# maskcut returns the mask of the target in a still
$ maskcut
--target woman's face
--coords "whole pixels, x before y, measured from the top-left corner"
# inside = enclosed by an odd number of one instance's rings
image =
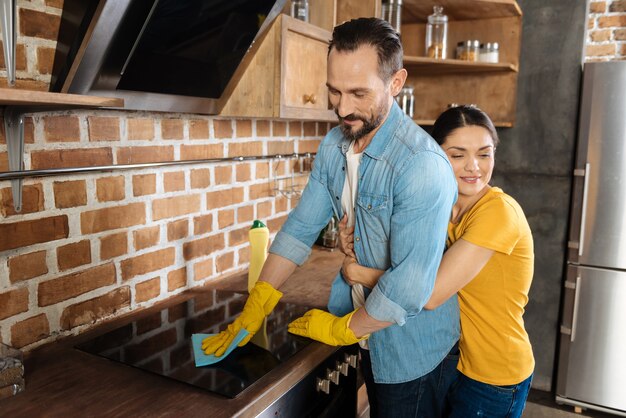
[[[458,185],[459,193],[459,198],[476,196],[487,186],[492,176],[494,165],[494,142],[488,130],[480,126],[465,126],[452,131],[448,136],[442,146],[448,157],[452,165]]]

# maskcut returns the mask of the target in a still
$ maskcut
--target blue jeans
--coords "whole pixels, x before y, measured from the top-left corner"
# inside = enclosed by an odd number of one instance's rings
[[[371,366],[369,351],[361,349],[361,365],[367,391],[370,407],[370,418],[438,418],[442,416],[446,395],[451,385],[458,374],[456,367],[458,362],[459,354],[457,342],[442,362],[432,371],[417,379],[407,382],[395,384],[382,384],[374,382]]]
[[[447,401],[450,412],[446,417],[453,418],[484,417],[493,418],[517,418],[522,416],[532,379],[532,375],[519,384],[504,386],[491,385],[476,381],[458,372],[458,378],[451,386]]]

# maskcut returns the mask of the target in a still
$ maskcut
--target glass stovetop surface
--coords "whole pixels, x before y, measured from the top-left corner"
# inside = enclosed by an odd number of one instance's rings
[[[216,333],[226,328],[242,310],[247,295],[221,290],[209,290],[181,303],[162,310],[150,316],[130,323],[76,346],[77,349],[214,392],[227,397],[234,398],[245,389],[309,344],[311,340],[289,334],[286,327],[289,322],[305,313],[309,308],[299,305],[280,302],[267,319],[267,339],[263,338],[265,334],[260,330],[246,346],[236,348],[227,358],[213,365],[195,367],[191,335],[197,333]]]

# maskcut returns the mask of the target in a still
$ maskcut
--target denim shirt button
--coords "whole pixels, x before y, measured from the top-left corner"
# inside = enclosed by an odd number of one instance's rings
[[[371,210],[372,209],[372,205],[370,203],[368,206],[368,210]]]
[[[359,236],[358,238],[357,236],[355,239],[356,242],[359,242],[360,240]]]

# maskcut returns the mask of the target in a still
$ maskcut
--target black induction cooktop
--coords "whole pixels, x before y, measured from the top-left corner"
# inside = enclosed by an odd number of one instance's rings
[[[242,310],[247,296],[236,292],[217,290],[208,290],[188,300],[162,310],[150,316],[127,324],[74,347],[80,350],[217,393],[223,396],[234,398],[249,386],[309,344],[311,340],[287,333],[287,324],[307,311],[308,307],[280,302],[267,319],[266,333],[260,331],[246,346],[236,348],[228,357],[220,362],[210,366],[196,367],[194,362],[191,335],[197,333],[216,333],[226,328]]]

